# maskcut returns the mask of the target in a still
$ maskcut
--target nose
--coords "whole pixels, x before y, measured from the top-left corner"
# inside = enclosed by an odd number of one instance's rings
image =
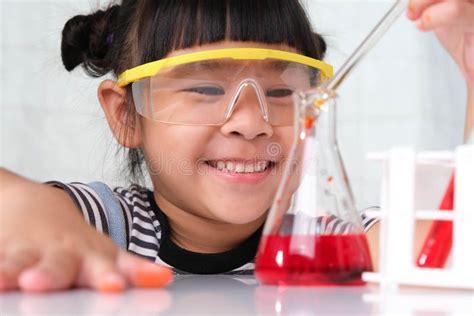
[[[264,97],[258,87],[251,82],[249,83],[244,82],[241,85],[228,108],[228,113],[226,122],[221,127],[221,132],[225,135],[237,135],[249,140],[259,137],[263,137],[267,138],[273,136],[273,127],[268,123],[267,118],[268,112],[266,106]]]

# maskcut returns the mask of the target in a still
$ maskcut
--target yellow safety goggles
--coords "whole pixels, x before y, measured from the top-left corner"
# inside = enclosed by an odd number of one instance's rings
[[[321,61],[305,56],[285,51],[256,48],[231,48],[196,52],[164,59],[145,64],[123,72],[118,78],[118,85],[122,87],[132,84],[133,98],[137,112],[143,116],[164,123],[190,125],[221,125],[230,118],[240,102],[249,106],[255,105],[267,123],[274,125],[292,125],[294,117],[292,94],[296,91],[301,91],[315,87],[334,75],[332,66]]]

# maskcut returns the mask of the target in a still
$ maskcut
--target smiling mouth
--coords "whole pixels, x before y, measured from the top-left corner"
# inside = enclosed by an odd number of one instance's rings
[[[249,174],[262,173],[274,167],[276,163],[272,161],[266,160],[257,161],[251,162],[242,162],[227,160],[209,160],[204,163],[220,171],[231,173]]]

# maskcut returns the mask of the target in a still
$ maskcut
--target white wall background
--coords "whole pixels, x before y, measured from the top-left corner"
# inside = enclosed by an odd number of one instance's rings
[[[99,80],[90,79],[79,69],[70,74],[64,70],[60,57],[60,38],[62,27],[69,17],[82,13],[86,14],[106,1],[39,1],[0,0],[1,31],[0,80],[1,111],[0,124],[0,165],[36,180],[88,181],[101,180],[114,184],[125,183],[117,171],[119,160],[115,155],[115,145],[95,95]],[[385,150],[398,145],[408,145],[430,150],[451,149],[461,142],[466,95],[464,82],[454,63],[443,50],[433,34],[422,34],[403,16],[339,90],[339,139],[341,149],[359,208],[378,203],[380,166],[364,160],[368,151]],[[354,0],[350,1],[318,0],[304,0],[316,29],[325,36],[329,45],[327,60],[337,69],[393,2],[384,0]]]

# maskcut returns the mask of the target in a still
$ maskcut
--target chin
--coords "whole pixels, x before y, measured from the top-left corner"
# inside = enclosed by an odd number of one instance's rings
[[[246,204],[242,203],[237,203],[232,205],[228,204],[221,205],[217,208],[212,208],[215,210],[220,210],[212,213],[217,220],[227,223],[231,224],[242,225],[250,223],[255,221],[262,217],[266,213],[270,206],[266,207],[256,207],[255,204],[251,205]]]

